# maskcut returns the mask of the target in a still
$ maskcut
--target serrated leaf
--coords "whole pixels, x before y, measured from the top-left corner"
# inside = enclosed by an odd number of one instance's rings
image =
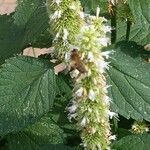
[[[31,137],[32,137],[37,144],[38,142],[38,145],[49,144],[61,144],[65,142],[65,135],[62,129],[55,123],[54,122],[50,117],[42,117],[42,119],[41,120],[30,127],[26,129],[25,130],[26,133]]]
[[[136,20],[136,21],[140,22],[143,27],[148,31],[150,27],[150,1],[148,0],[135,0],[137,1],[133,0],[128,0],[129,5],[131,9],[131,11],[134,16]]]
[[[55,75],[53,70],[53,66],[50,63],[50,62],[34,58],[28,57],[19,56],[10,59],[6,61],[6,62],[0,70],[0,126],[0,135],[4,135],[10,132],[17,131],[36,121],[38,119],[44,114],[46,113],[52,108],[54,99],[56,94],[56,82]]]
[[[13,20],[11,16],[0,16],[0,64],[4,62],[5,59],[10,57],[14,54],[21,52],[22,49],[24,45],[23,42],[23,33],[22,28],[18,28],[17,26],[13,24]]]
[[[135,19],[135,21],[132,25],[131,28],[129,41],[130,40],[134,41],[140,44],[149,44],[150,40],[150,31],[149,33],[150,27],[150,1],[148,0],[128,0],[129,5],[132,13]],[[125,40],[126,32],[126,22],[119,22],[118,25],[117,35],[118,37],[118,41],[121,40]]]
[[[120,42],[115,46],[114,50],[116,51],[114,55],[112,60],[110,69],[108,72],[109,83],[113,86],[110,90],[110,94],[113,100],[112,107],[112,109],[127,118],[132,118],[136,120],[140,120],[144,119],[148,121],[150,121],[150,98],[149,100],[150,94],[150,63],[146,62],[145,57],[148,57],[149,53],[145,51],[142,47],[133,42]]]
[[[75,125],[72,123],[70,123],[67,117],[67,116],[69,112],[66,111],[66,107],[67,107],[72,98],[72,89],[71,85],[72,83],[70,81],[70,76],[58,75],[58,78],[56,79],[57,85],[58,86],[57,93],[53,109],[51,113],[51,115],[53,119],[56,122],[63,128],[74,130],[75,129]]]
[[[134,41],[138,43],[138,44],[142,44],[144,45],[149,43],[150,41],[150,32],[147,30],[137,21],[137,22],[131,25],[130,35],[129,39],[130,41]],[[125,22],[121,21],[123,22],[118,22],[117,35],[117,39],[118,41],[123,40],[127,39],[126,38],[126,22]],[[150,28],[150,25],[146,25],[149,26]]]
[[[141,135],[133,135],[127,136],[118,141],[112,146],[112,150],[149,150],[150,142],[150,135],[148,134],[145,134]]]
[[[43,32],[44,32],[48,29],[49,25],[49,19],[46,8],[46,4],[45,0],[41,1],[42,0],[23,0],[25,1],[19,0],[18,6],[16,11],[13,17],[14,19],[14,24],[18,26],[23,26],[25,31],[24,32],[24,43],[30,44],[35,43],[38,37],[43,38],[44,40],[45,36],[43,37]],[[49,39],[49,43],[51,44],[51,37],[50,32],[48,36],[47,32],[49,31],[46,32],[47,39]],[[46,41],[42,41],[44,42],[40,44],[44,44],[45,42]]]
[[[43,117],[41,120],[30,127],[21,132],[20,132],[16,134],[11,134],[7,136],[8,146],[10,150],[36,150],[40,149],[41,150],[43,145],[49,145],[49,149],[50,148],[50,144],[52,148],[53,146],[51,145],[55,144],[63,144],[64,140],[63,130],[59,128],[59,126],[54,123],[49,117]]]
[[[31,45],[35,47],[50,47],[52,42],[52,39],[50,34],[48,30],[49,26],[49,20],[46,8],[45,1],[37,0],[24,0],[26,1],[19,0],[19,4],[16,11],[13,16],[0,16],[0,64],[4,62],[4,60],[8,58],[13,56],[15,54],[21,53],[25,47],[31,46]]]

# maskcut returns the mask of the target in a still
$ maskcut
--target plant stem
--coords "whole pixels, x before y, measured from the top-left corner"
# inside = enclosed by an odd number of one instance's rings
[[[116,8],[117,10],[116,3],[115,5],[111,4],[111,3],[110,1],[111,9],[112,9],[110,14],[111,18],[111,26],[112,30],[111,35],[111,42],[112,44],[116,42],[117,34],[116,27],[117,29],[117,13]]]
[[[130,33],[131,26],[132,22],[128,19],[127,18],[127,23],[126,36],[126,40],[129,41]]]

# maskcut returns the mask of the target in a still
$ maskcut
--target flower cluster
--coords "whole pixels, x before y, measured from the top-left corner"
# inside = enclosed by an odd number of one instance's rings
[[[116,113],[110,111],[109,108],[111,100],[107,95],[108,91],[107,90],[110,86],[106,84],[106,80],[104,75],[107,68],[109,70],[109,62],[106,62],[105,59],[108,59],[110,54],[114,51],[109,51],[101,52],[102,48],[110,43],[109,38],[106,37],[106,33],[111,31],[110,27],[105,25],[106,19],[99,16],[99,7],[97,10],[97,16],[85,15],[85,21],[80,31],[80,34],[76,38],[76,44],[79,48],[78,52],[87,71],[86,73],[80,75],[76,80],[74,87],[74,93],[72,103],[72,105],[68,107],[69,112],[69,117],[70,121],[73,118],[79,122],[77,123],[79,130],[83,131],[82,132],[81,137],[83,142],[83,146],[87,149],[92,150],[104,150],[109,148],[108,146],[111,140],[115,139],[115,136],[112,136],[110,130],[109,117],[111,120],[114,116],[118,117]],[[76,69],[71,72],[72,77],[77,77],[80,72]]]
[[[47,0],[47,6],[49,14],[50,20],[50,26],[53,32],[52,33],[52,34],[54,38],[53,42],[54,52],[54,57],[60,60],[65,62],[65,56],[71,49],[74,44],[75,40],[75,36],[79,33],[79,30],[82,25],[82,21],[83,15],[82,8],[80,4],[80,1],[76,0],[77,1],[71,0]]]
[[[131,131],[136,134],[142,134],[149,131],[149,128],[147,124],[143,121],[144,122],[135,121],[133,125],[132,124],[132,128]]]
[[[78,58],[78,62],[70,73],[71,77],[74,78],[75,84],[74,82],[73,96],[72,100],[70,104],[67,108],[69,112],[68,116],[69,120],[75,119],[77,122],[77,128],[81,131],[82,145],[88,150],[105,150],[109,148],[110,141],[116,138],[113,134],[111,136],[109,119],[112,119],[112,117],[117,117],[117,113],[111,112],[109,108],[111,100],[108,96],[108,88],[111,86],[106,84],[105,72],[109,67],[109,62],[104,61],[109,58],[113,51],[101,51],[103,47],[107,46],[110,42],[109,38],[106,36],[107,32],[111,32],[111,28],[109,26],[105,25],[106,19],[99,16],[100,9],[98,7],[96,16],[91,16],[83,13],[80,4],[78,0],[74,1],[75,0],[48,0],[48,4],[50,12],[50,20],[51,26],[53,30],[54,39],[53,44],[54,50],[54,54],[55,58],[59,59],[64,62],[67,62],[68,66],[72,62],[71,58],[73,49],[77,50]],[[85,68],[85,71],[81,72],[81,68]]]

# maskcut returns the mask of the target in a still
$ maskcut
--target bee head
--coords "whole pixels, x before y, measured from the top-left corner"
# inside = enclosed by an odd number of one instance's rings
[[[78,49],[74,49],[73,48],[72,53],[77,53],[78,51]]]

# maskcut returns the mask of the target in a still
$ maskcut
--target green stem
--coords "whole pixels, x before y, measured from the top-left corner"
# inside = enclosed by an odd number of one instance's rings
[[[111,42],[112,44],[116,42],[117,34],[117,29],[116,31],[117,25],[117,13],[116,8],[117,10],[116,5],[114,5],[116,6],[112,5],[112,9],[111,20],[111,28],[113,29],[111,33]]]
[[[127,23],[126,36],[126,40],[129,41],[130,33],[131,26],[132,22],[128,19],[127,18]]]

